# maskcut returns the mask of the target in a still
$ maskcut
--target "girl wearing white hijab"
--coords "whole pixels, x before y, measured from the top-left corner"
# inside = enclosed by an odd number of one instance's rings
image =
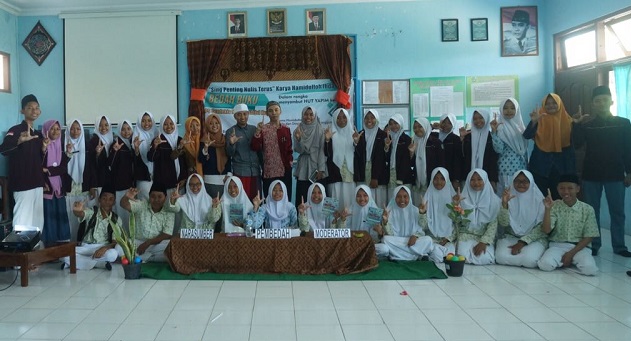
[[[389,168],[390,174],[388,186],[388,192],[391,193],[398,186],[404,184],[411,188],[414,181],[414,173],[412,169],[414,162],[413,158],[415,150],[410,150],[411,143],[411,139],[404,131],[404,122],[403,117],[399,114],[394,114],[390,119],[388,124],[389,138],[385,141],[387,153],[389,149]]]
[[[462,172],[463,155],[462,152],[462,141],[458,135],[457,122],[455,116],[452,114],[443,114],[440,119],[439,133],[432,133],[432,135],[440,140],[440,165],[449,171],[451,181],[455,190],[460,186],[460,180]]]
[[[430,237],[425,236],[419,223],[420,217],[419,208],[412,204],[410,189],[405,186],[397,186],[394,191],[393,198],[387,208],[388,214],[388,221],[392,226],[392,235],[387,235],[383,237],[383,242],[388,248],[390,258],[396,260],[416,260],[420,257],[427,256],[434,251],[435,248],[444,249],[444,247],[434,243]]]
[[[252,213],[254,208],[246,193],[243,188],[243,184],[239,178],[235,176],[230,176],[224,184],[224,194],[221,201],[223,221],[223,231],[226,233],[240,233],[244,232],[245,221],[248,214]],[[238,212],[234,207],[241,208],[241,214],[239,218],[235,218],[238,214],[234,212]],[[230,205],[234,205],[232,210]],[[231,216],[236,219],[232,220]]]
[[[131,143],[132,135],[132,123],[128,120],[124,120],[119,125],[118,136],[114,136],[114,143],[112,143],[108,158],[108,164],[111,170],[113,180],[112,184],[116,193],[116,200],[113,210],[118,216],[122,222],[123,226],[127,228],[129,223],[129,212],[120,206],[120,201],[126,193],[128,189],[134,187],[134,172],[136,157]]]
[[[505,189],[502,196],[502,207],[498,216],[498,223],[505,228],[505,236],[498,240],[495,255],[498,264],[536,268],[539,260],[547,247],[547,235],[541,229],[545,209],[543,203],[544,197],[534,182],[532,174],[525,170],[518,170],[512,177],[512,186]]]
[[[203,178],[198,174],[193,174],[187,178],[186,190],[186,194],[180,195],[178,191],[174,191],[171,195],[168,209],[173,212],[179,212],[180,210],[184,213],[183,215],[181,228],[190,229],[214,229],[214,225],[219,219],[221,215],[221,208],[219,204],[220,198],[212,198],[207,193],[203,184]]]
[[[382,238],[386,235],[392,235],[392,228],[387,218],[387,212],[382,217],[381,224],[371,225],[366,221],[370,208],[379,208],[371,196],[371,191],[369,187],[365,185],[358,185],[355,190],[355,200],[351,206],[350,215],[341,217],[337,224],[340,227],[344,227],[349,228],[354,231],[367,231],[371,236],[375,245],[377,257],[387,257],[389,253],[388,248],[385,244],[381,243]]]
[[[498,155],[499,183],[497,190],[498,195],[501,195],[506,187],[510,187],[510,181],[511,177],[515,172],[527,168],[528,156],[528,145],[526,140],[523,136],[525,127],[518,102],[513,98],[508,98],[501,103],[500,107],[502,113],[496,122],[491,121],[493,148]]]
[[[148,160],[153,162],[154,166],[153,181],[164,185],[168,193],[172,192],[180,182],[187,178],[185,161],[184,156],[184,142],[178,135],[174,117],[170,115],[166,115],[161,122],[161,134],[153,140],[151,147],[147,154]]]
[[[492,139],[490,131],[490,115],[488,110],[479,109],[474,111],[472,118],[471,130],[463,138],[463,152],[464,156],[463,171],[463,177],[472,169],[484,169],[487,173],[492,185],[495,189],[498,179],[498,168],[497,164],[498,156],[492,147]]]
[[[417,117],[413,124],[413,143],[411,147],[415,147],[414,158],[415,181],[412,189],[414,202],[420,203],[423,196],[428,187],[428,179],[433,170],[442,163],[440,159],[442,155],[441,146],[439,139],[431,134],[431,123],[424,117]]]
[[[113,142],[113,136],[111,123],[106,116],[99,116],[96,120],[94,134],[88,143],[86,158],[86,166],[92,169],[96,177],[91,186],[90,191],[90,199],[93,200],[98,198],[101,188],[106,184],[110,185],[113,184],[110,168],[107,161],[109,153],[109,150]]]
[[[300,205],[302,199],[307,193],[311,183],[310,178],[316,173],[314,181],[322,179],[326,176],[326,158],[324,152],[324,130],[317,115],[317,111],[312,106],[306,106],[302,111],[301,123],[296,128],[293,133],[294,144],[293,142],[294,151],[299,154],[294,172],[297,181],[295,202],[296,206]]]
[[[255,228],[268,228],[275,229],[288,228],[292,229],[297,227],[297,213],[295,205],[289,202],[285,184],[279,180],[274,180],[270,185],[268,189],[268,194],[264,204],[261,205],[262,202],[258,194],[253,200],[254,212],[253,218],[254,218],[253,224]]]
[[[89,191],[92,186],[91,181],[94,176],[90,174],[95,170],[86,166],[87,144],[85,139],[83,126],[80,120],[75,119],[70,121],[65,130],[65,140],[64,147],[72,143],[72,153],[67,167],[68,173],[72,180],[71,187],[71,191],[66,194],[66,205],[69,221],[72,240],[76,240],[79,225],[78,221],[73,213],[72,209],[74,202],[87,202],[89,198]]]
[[[380,117],[378,111],[371,109],[366,112],[363,121],[363,130],[353,136],[355,147],[357,151],[354,158],[354,180],[359,184],[366,184],[370,189],[372,196],[379,207],[384,207],[387,203],[387,187],[389,180],[390,173],[387,167],[386,153],[384,149],[384,144],[387,134],[379,127]]]
[[[138,200],[148,200],[150,189],[153,183],[152,179],[154,166],[152,162],[148,160],[147,154],[156,136],[158,136],[158,132],[152,113],[148,112],[145,112],[139,116],[132,136],[132,142],[136,156],[140,156],[143,164],[137,163],[134,175],[136,182],[136,186],[138,190]]]
[[[452,203],[453,196],[456,194],[449,179],[449,173],[445,168],[439,167],[433,170],[430,183],[423,199],[423,203],[426,213],[420,216],[421,219],[420,224],[423,228],[424,233],[432,238],[433,242],[445,247],[447,253],[455,253],[456,232],[453,226],[452,220],[449,217],[449,210],[446,205]],[[430,257],[433,261],[438,263],[443,261],[444,255],[442,249],[436,248],[434,252],[430,253]]]
[[[311,229],[321,229],[334,227],[332,224],[332,215],[328,217],[323,213],[323,203],[326,193],[324,185],[318,183],[314,183],[308,188],[307,195],[307,199],[306,203],[303,196],[300,200],[301,202],[298,207],[298,225],[302,231],[308,232]]]
[[[495,262],[494,242],[497,230],[497,218],[500,208],[500,199],[494,193],[486,172],[481,169],[473,169],[468,175],[462,193],[457,194],[455,198],[456,202],[460,201],[460,206],[465,210],[472,210],[467,219],[471,221],[459,226],[457,238],[458,242],[457,250],[459,255],[465,256],[467,263],[479,265],[487,265]]]
[[[340,209],[348,208],[352,203],[353,190],[355,186],[354,179],[354,154],[355,150],[353,138],[354,131],[350,115],[346,110],[340,108],[333,113],[332,128],[325,129],[325,152],[328,175],[328,192],[330,196],[339,199]]]

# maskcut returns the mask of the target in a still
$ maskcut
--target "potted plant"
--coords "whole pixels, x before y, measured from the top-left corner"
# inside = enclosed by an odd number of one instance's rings
[[[444,260],[447,274],[452,277],[460,277],[463,273],[465,261],[465,257],[461,255],[458,255],[458,249],[459,231],[461,226],[470,222],[467,218],[472,211],[471,209],[463,209],[458,202],[455,202],[450,204],[446,204],[449,210],[449,218],[451,219],[456,231],[455,254],[448,254]]]
[[[121,226],[110,219],[109,223],[112,228],[114,238],[119,246],[123,249],[124,256],[121,259],[121,263],[123,267],[125,275],[125,279],[140,279],[141,263],[141,259],[136,254],[136,242],[135,244],[136,231],[134,213],[131,211],[129,219],[129,230],[128,232]]]

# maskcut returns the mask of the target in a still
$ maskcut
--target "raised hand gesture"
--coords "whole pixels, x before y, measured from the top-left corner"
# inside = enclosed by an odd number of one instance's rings
[[[301,214],[305,214],[307,209],[310,207],[309,205],[305,204],[303,195],[302,197],[301,195],[301,203],[298,207],[298,212]]]
[[[494,119],[490,122],[490,126],[492,130],[492,132],[497,132],[498,126],[504,123],[502,122],[498,122],[497,119],[497,113],[494,114]]]
[[[128,190],[125,194],[126,197],[131,200],[135,199],[135,198],[139,191],[135,188],[131,187],[133,188],[128,189]]]
[[[386,135],[387,133],[385,140],[384,139],[385,149],[386,151],[389,150],[390,147],[392,142],[392,139],[389,133],[389,129],[386,129]]]
[[[72,154],[72,153],[74,149],[74,145],[73,143],[69,143],[67,144],[66,145],[66,153],[68,154]]]
[[[421,202],[418,207],[419,207],[419,212],[420,214],[424,214],[427,213],[427,201],[423,198],[422,197]]]
[[[534,110],[530,113],[530,118],[533,123],[537,123],[541,116],[544,116],[548,114],[544,112],[540,114],[539,111],[539,107],[538,104]]]
[[[220,204],[222,200],[220,195],[218,191],[216,197],[212,199],[212,207],[215,208]]]
[[[114,151],[119,151],[120,149],[123,145],[123,143],[118,141],[120,140],[118,139],[117,138],[115,142],[114,142],[112,146]]]
[[[237,129],[233,128],[229,139],[230,144],[233,145],[240,140],[244,136],[236,136],[236,130]]]
[[[170,202],[173,206],[175,204],[177,199],[183,196],[179,193],[180,184],[178,183],[175,190],[171,193]]]
[[[509,186],[505,188],[502,195],[502,205],[504,208],[508,208],[508,203],[511,199],[515,198],[515,195],[512,195],[510,191],[510,186]]]
[[[298,125],[294,131],[294,136],[297,141],[300,141],[302,134],[302,132],[300,126],[299,127]]]
[[[354,128],[354,132],[352,136],[354,144],[357,145],[360,139],[364,132],[363,129],[359,134],[357,131],[355,127]]]
[[[551,192],[549,188],[548,191],[547,195],[544,199],[544,205],[546,209],[550,209],[552,206],[554,202],[552,198]]]
[[[96,149],[97,156],[100,155],[104,148],[104,144],[103,144],[102,140],[99,139],[99,143],[97,144]]]
[[[384,205],[383,207],[382,220],[385,225],[388,221],[389,217],[389,212],[385,204]]]
[[[162,139],[161,136],[162,135],[158,135],[153,141],[153,147],[156,148],[162,143],[167,142],[167,141]]]
[[[42,151],[46,151],[48,146],[50,143],[50,139],[47,137],[45,137],[42,142]]]
[[[252,199],[252,203],[254,207],[254,211],[256,212],[260,206],[264,201],[264,199],[261,199],[260,195],[260,191],[257,191],[257,196]]]
[[[590,115],[588,114],[583,114],[581,105],[578,106],[578,111],[572,118],[573,122],[578,124],[588,122],[592,119]]]
[[[140,140],[139,137],[140,136],[136,136],[133,141],[133,145],[135,150],[138,152],[139,152],[140,144],[145,141],[144,140]]]
[[[325,140],[327,142],[329,142],[334,134],[336,133],[332,131],[332,128],[330,124],[329,127],[326,128],[324,132]]]
[[[352,214],[348,208],[344,208],[341,212],[340,214],[340,218],[343,220],[346,220],[346,218],[352,215]]]
[[[408,150],[410,154],[410,156],[413,156],[416,152],[417,144],[415,142],[411,142],[409,146],[408,145]]]
[[[31,130],[30,126],[28,130],[21,133],[18,139],[18,144],[29,141],[39,137],[36,135],[31,135]]]
[[[465,199],[466,198],[462,197],[460,187],[459,188],[458,186],[456,195],[454,195],[452,199],[454,204],[459,205],[461,201]]]

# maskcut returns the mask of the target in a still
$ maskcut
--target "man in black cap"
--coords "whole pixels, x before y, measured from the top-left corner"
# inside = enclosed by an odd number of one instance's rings
[[[14,193],[15,205],[13,209],[13,228],[20,226],[28,228],[37,228],[42,229],[44,223],[43,198],[44,177],[42,171],[43,160],[47,150],[48,139],[43,137],[42,133],[34,129],[34,123],[41,113],[38,101],[34,95],[30,94],[24,97],[21,102],[21,114],[25,117],[21,123],[9,129],[0,147],[0,152],[9,158],[8,166],[9,184],[9,190]]]
[[[115,202],[116,193],[113,187],[109,186],[104,186],[101,191],[99,197],[99,205],[92,208],[85,208],[84,203],[80,201],[74,202],[73,207],[73,213],[79,220],[80,224],[77,237],[77,241],[81,245],[76,247],[76,268],[82,270],[88,270],[98,266],[106,268],[108,270],[112,269],[111,263],[117,259],[118,253],[115,248],[116,242],[113,238],[113,230],[109,221],[120,224],[118,217],[112,210]],[[70,263],[69,257],[62,257],[62,269],[69,267]]]
[[[607,86],[598,86],[593,90],[592,99],[592,115],[577,114],[572,131],[572,139],[575,147],[585,146],[585,156],[582,174],[582,186],[585,202],[589,204],[594,208],[600,230],[600,206],[603,187],[606,195],[611,223],[610,227],[612,248],[615,253],[624,257],[631,257],[631,252],[629,252],[625,244],[625,187],[631,186],[631,124],[628,119],[611,115],[610,108],[613,103],[610,90]],[[592,254],[596,256],[601,246],[601,237],[596,237],[592,242]]]
[[[537,37],[535,29],[530,23],[530,14],[524,10],[518,9],[514,11],[511,22],[511,30],[506,30],[504,33],[504,42],[503,46],[504,48],[503,55],[521,55],[536,54],[537,50]]]
[[[163,254],[173,233],[175,216],[175,213],[171,212],[164,208],[166,200],[166,187],[160,183],[154,182],[149,193],[149,201],[137,200],[135,198],[138,192],[136,188],[130,188],[120,202],[121,207],[126,210],[134,213],[136,221],[136,236],[137,254],[141,257],[142,261],[162,262],[167,261]],[[124,256],[122,247],[116,246],[120,257]]]

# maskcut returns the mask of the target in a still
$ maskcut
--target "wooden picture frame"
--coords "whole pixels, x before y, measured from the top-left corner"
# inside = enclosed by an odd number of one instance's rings
[[[306,35],[326,34],[326,9],[322,8],[316,9],[307,9],[306,12],[305,24],[306,24]]]
[[[470,19],[471,41],[488,41],[488,18],[474,18]]]
[[[512,7],[500,7],[501,38],[501,55],[504,57],[521,56],[539,56],[538,41],[538,23],[537,6],[516,6]]]
[[[279,9],[267,9],[266,13],[267,21],[267,35],[287,35],[287,12],[285,8],[281,8]]]
[[[441,19],[441,38],[442,42],[455,42],[459,41],[458,19]]]
[[[240,12],[227,12],[227,38],[238,38],[247,37],[247,12],[244,11]]]

